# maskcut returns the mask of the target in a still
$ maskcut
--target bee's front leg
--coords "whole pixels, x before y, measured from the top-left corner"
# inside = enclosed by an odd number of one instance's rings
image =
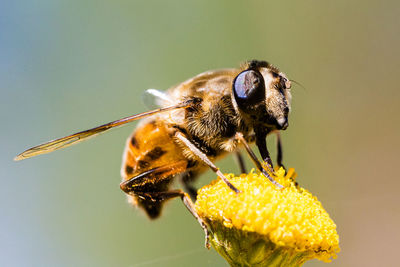
[[[276,132],[277,140],[277,163],[278,167],[282,167],[286,172],[286,169],[282,162],[283,153],[282,148],[282,143],[280,133],[279,131]]]
[[[274,179],[270,174],[263,166],[261,162],[259,161],[257,157],[252,150],[244,137],[242,133],[238,132],[237,134],[236,132],[236,137],[244,146],[248,154],[256,166],[258,170],[272,182],[272,183],[280,188],[283,188],[283,186],[274,180]],[[265,151],[268,153],[269,156],[268,150]],[[273,172],[274,171],[270,172],[273,173]],[[265,148],[266,150],[266,145]]]
[[[259,130],[255,133],[256,135],[256,145],[258,148],[262,158],[264,162],[266,162],[270,171],[273,173],[274,173],[274,169],[273,164],[267,147],[266,140],[266,136],[269,133],[263,130]]]

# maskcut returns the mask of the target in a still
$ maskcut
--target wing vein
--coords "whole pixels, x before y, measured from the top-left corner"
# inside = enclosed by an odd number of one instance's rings
[[[181,103],[176,105],[175,105],[157,109],[137,114],[130,116],[108,123],[86,130],[79,132],[63,137],[49,141],[28,149],[18,155],[13,159],[17,161],[43,154],[49,153],[56,150],[70,146],[83,141],[87,140],[92,137],[96,136],[106,131],[126,124],[158,113],[170,111],[176,109],[182,108],[186,108],[190,105],[187,103]]]

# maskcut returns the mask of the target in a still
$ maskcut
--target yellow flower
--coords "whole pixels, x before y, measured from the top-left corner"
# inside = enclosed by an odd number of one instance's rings
[[[199,190],[196,205],[197,212],[206,221],[211,232],[210,241],[214,248],[233,266],[300,266],[307,260],[315,258],[328,262],[339,252],[339,238],[336,230],[336,226],[318,200],[306,190],[298,186],[294,179],[296,175],[293,168],[285,175],[285,171],[281,168],[276,173],[276,181],[283,185],[285,189],[280,189],[271,183],[262,175],[252,172],[235,177],[231,174],[227,175],[229,179],[242,193],[237,194],[232,191],[220,180],[216,180]]]

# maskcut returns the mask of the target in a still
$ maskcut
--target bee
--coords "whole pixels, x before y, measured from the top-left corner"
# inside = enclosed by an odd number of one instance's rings
[[[20,160],[70,146],[106,131],[139,119],[143,119],[126,142],[121,170],[122,181],[119,186],[127,195],[129,202],[143,209],[151,220],[159,217],[164,203],[169,199],[180,197],[187,208],[198,221],[204,230],[207,238],[208,232],[205,223],[196,213],[192,199],[196,197],[196,190],[192,184],[199,175],[208,169],[213,170],[235,193],[241,193],[225,176],[214,163],[218,159],[230,153],[235,153],[239,161],[241,171],[246,172],[239,150],[243,147],[258,169],[276,186],[283,187],[273,179],[273,165],[266,144],[266,136],[276,132],[278,137],[277,164],[282,167],[282,149],[279,131],[288,128],[288,116],[291,106],[290,80],[279,69],[264,61],[251,60],[245,63],[239,68],[204,72],[164,92],[150,89],[146,93],[154,96],[159,106],[157,109],[124,118],[90,129],[47,142],[29,149],[18,155],[14,160]],[[174,190],[170,189],[173,178],[179,175],[185,190]],[[255,143],[265,164],[261,163],[248,144]]]

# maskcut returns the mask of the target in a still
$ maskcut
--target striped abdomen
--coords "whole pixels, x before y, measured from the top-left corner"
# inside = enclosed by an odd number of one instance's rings
[[[173,136],[175,129],[169,127],[160,120],[153,120],[139,125],[128,139],[126,143],[121,170],[122,181],[125,181],[151,170],[162,167],[166,167],[164,172],[158,172],[156,174],[141,178],[139,183],[133,189],[133,194],[138,195],[148,192],[158,192],[167,190],[171,179],[174,175],[186,171],[187,159],[183,156],[181,148],[173,141]],[[128,197],[133,204],[137,204],[137,197]]]

